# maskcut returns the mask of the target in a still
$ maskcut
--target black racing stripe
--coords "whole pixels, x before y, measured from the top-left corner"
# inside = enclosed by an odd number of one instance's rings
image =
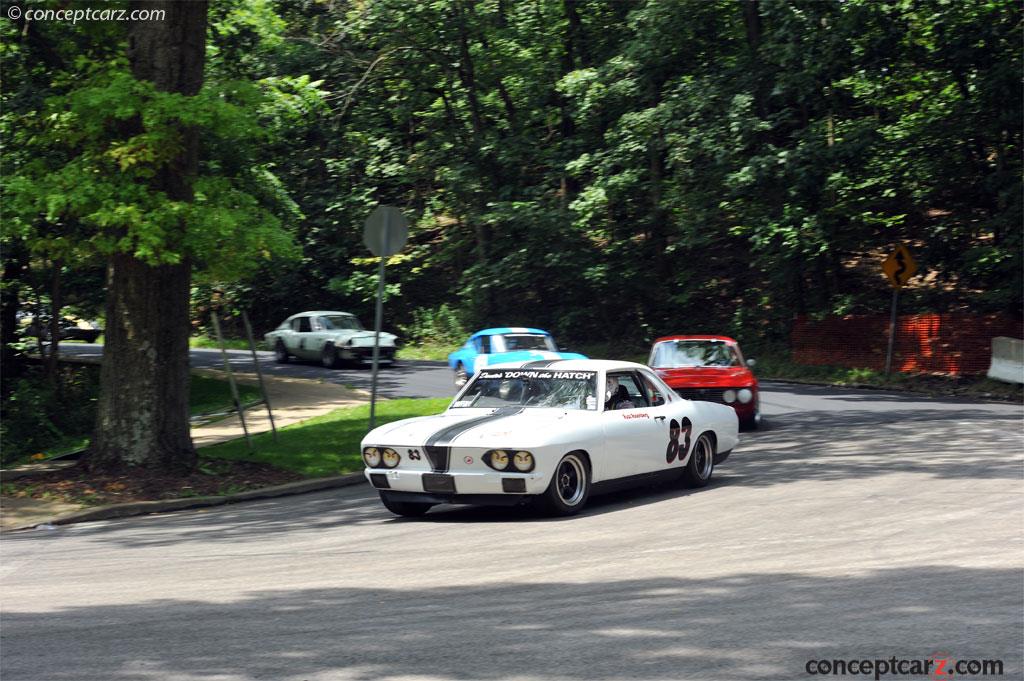
[[[454,439],[471,429],[484,423],[520,413],[525,409],[521,407],[501,407],[486,415],[460,422],[442,429],[429,437],[426,442],[424,449],[434,473],[445,472],[450,468],[450,460],[451,444]]]
[[[560,359],[550,359],[546,360],[537,360],[526,363],[522,365],[521,369],[535,369],[547,367],[558,361],[563,361]]]

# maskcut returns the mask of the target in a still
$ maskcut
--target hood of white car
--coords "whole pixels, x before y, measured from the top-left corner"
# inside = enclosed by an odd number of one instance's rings
[[[372,347],[374,343],[374,337],[375,335],[373,331],[337,331],[334,334],[336,344],[343,344],[351,342],[351,345],[362,347],[366,346]],[[383,346],[392,346],[398,336],[382,331],[380,335],[380,344]]]
[[[564,434],[585,422],[590,424],[598,412],[547,408],[504,408],[499,409],[462,408],[449,410],[439,415],[409,419],[385,425],[370,432],[364,439],[365,444],[401,447],[420,447],[438,442],[451,446],[476,447],[523,447],[538,446],[554,439],[556,434]]]

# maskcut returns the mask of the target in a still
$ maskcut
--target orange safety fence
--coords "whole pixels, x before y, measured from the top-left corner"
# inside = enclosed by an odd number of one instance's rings
[[[979,315],[967,313],[930,313],[899,316],[893,360],[893,370],[903,372],[919,372],[958,375],[984,374],[989,368],[992,338],[999,336],[1024,338],[1024,322],[1002,315]],[[791,335],[792,358],[796,362],[809,365],[827,365],[884,370],[889,331],[889,317],[885,315],[852,315],[815,320],[805,317],[797,317]]]

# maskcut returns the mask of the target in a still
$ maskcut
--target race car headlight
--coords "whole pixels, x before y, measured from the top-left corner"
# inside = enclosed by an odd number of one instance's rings
[[[371,468],[377,468],[380,464],[382,459],[380,450],[375,447],[365,447],[362,453],[363,458],[366,465]]]
[[[394,468],[400,463],[400,455],[394,450],[390,448],[384,448],[382,455],[382,460],[385,467],[390,468]]]
[[[531,471],[534,467],[534,457],[529,451],[517,451],[514,455],[513,460],[513,464],[516,470],[523,473]]]
[[[723,400],[727,403],[732,403],[736,401],[737,395],[735,390],[729,389],[723,392]]]
[[[510,458],[508,452],[504,450],[490,450],[485,455],[485,461],[488,465],[496,470],[503,471],[507,469],[510,462]]]
[[[749,403],[753,398],[753,394],[751,390],[747,388],[743,388],[738,391],[737,395],[738,401],[744,404]]]

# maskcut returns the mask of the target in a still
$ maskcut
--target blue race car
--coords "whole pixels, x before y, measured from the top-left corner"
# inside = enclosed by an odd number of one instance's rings
[[[462,387],[479,368],[502,363],[544,360],[573,359],[588,359],[582,354],[560,351],[553,338],[548,332],[536,328],[514,327],[499,327],[480,330],[473,334],[462,347],[448,356],[448,362],[454,373],[456,386]]]

